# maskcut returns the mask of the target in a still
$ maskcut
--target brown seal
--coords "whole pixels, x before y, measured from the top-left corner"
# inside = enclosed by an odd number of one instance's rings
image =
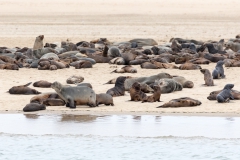
[[[0,64],[0,69],[13,70],[19,70],[19,67],[15,64],[6,63],[4,64]]]
[[[206,98],[209,100],[217,100],[217,95],[221,92],[223,91],[221,90],[217,90],[219,91],[214,91],[210,93],[210,95]],[[231,93],[234,98],[234,100],[240,100],[240,92],[236,90],[231,90]]]
[[[187,97],[182,97],[184,98],[173,99],[166,103],[156,108],[169,108],[173,107],[171,108],[180,107],[191,107],[201,105],[201,102],[197,100]]]
[[[49,70],[57,70],[57,66],[55,65],[50,65],[49,68]]]
[[[30,99],[30,103],[36,103],[43,104],[43,102],[49,98],[60,98],[57,93],[53,92],[49,92],[51,93],[46,93],[40,94],[35,96]]]
[[[143,99],[144,99],[148,96],[143,92],[141,90],[141,86],[139,82],[137,82],[133,83],[133,84],[129,91],[130,93],[130,97],[131,97],[130,101],[143,101]]]
[[[193,88],[194,87],[194,83],[193,82],[188,80],[181,76],[173,76],[173,80],[174,80],[179,83],[184,87],[182,88]]]
[[[211,61],[207,59],[203,58],[195,58],[193,59],[188,61],[194,64],[207,64],[211,63]]]
[[[44,35],[41,35],[37,36],[34,43],[33,50],[35,50],[43,48],[43,43]]]
[[[128,65],[121,68],[122,69],[117,69],[111,72],[112,73],[137,73],[137,69],[134,68],[130,65]]]
[[[92,63],[89,61],[83,61],[75,65],[75,69],[88,68],[92,68]]]
[[[121,77],[118,77],[116,81],[115,86],[107,91],[106,93],[111,95],[112,97],[123,96],[125,94],[125,90],[124,83],[127,77],[119,76]]]
[[[199,65],[188,62],[185,63],[179,66],[179,69],[182,70],[194,70],[201,69],[201,65],[200,67]]]
[[[45,105],[50,106],[64,106],[65,104],[65,102],[61,99],[49,98],[43,101],[44,106]]]
[[[31,83],[32,82],[28,83],[25,85],[15,86],[9,89],[9,93],[12,94],[23,94],[27,95],[32,94],[38,94],[42,93],[37,91],[37,90],[29,88],[30,87],[28,87]]]
[[[34,82],[33,85],[35,87],[48,88],[50,88],[52,83],[49,82],[44,80],[39,80],[41,81]]]
[[[23,109],[24,112],[32,112],[41,110],[45,110],[46,108],[46,106],[42,104],[34,103],[30,103],[26,105]]]
[[[205,85],[210,86],[214,86],[214,84],[211,73],[210,72],[208,69],[201,69],[200,72],[204,74],[204,77]]]
[[[140,65],[142,67],[140,68],[149,69],[159,69],[159,66],[155,66],[157,65],[150,63],[152,62],[145,62]]]
[[[66,80],[67,84],[71,84],[80,83],[84,80],[84,77],[80,76],[76,76],[74,75],[70,77]]]
[[[114,106],[113,99],[113,97],[111,95],[103,93],[99,93],[101,94],[96,94],[96,106],[98,106],[100,104],[105,104],[107,107],[109,105]]]
[[[142,101],[142,103],[147,102],[156,102],[156,101],[160,102],[161,90],[159,86],[158,85],[154,85],[153,87],[154,91],[153,95],[145,97]]]

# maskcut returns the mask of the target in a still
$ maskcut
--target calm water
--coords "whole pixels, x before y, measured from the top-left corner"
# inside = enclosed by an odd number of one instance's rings
[[[222,117],[209,117],[161,116],[144,115],[144,116],[121,115],[105,116],[83,115],[33,115],[11,114],[0,114],[0,160],[10,159],[11,160],[33,160],[40,159],[57,160],[61,159],[66,160],[88,160],[97,159],[102,160],[109,159],[113,160],[124,159],[136,159],[153,160],[157,159],[176,160],[191,160],[195,159],[212,160],[240,160],[240,117],[234,117],[230,118]]]

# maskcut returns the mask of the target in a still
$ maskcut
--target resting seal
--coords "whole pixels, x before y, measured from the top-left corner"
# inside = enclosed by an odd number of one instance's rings
[[[231,98],[233,101],[234,99],[234,98],[231,92],[231,90],[234,86],[234,84],[229,84],[225,85],[225,86],[222,91],[218,94],[216,98],[218,102],[218,103],[222,103],[229,102]]]
[[[80,76],[76,76],[74,75],[70,77],[66,80],[67,84],[71,84],[80,83],[84,80],[84,77]]]
[[[204,74],[204,77],[205,85],[210,86],[214,86],[214,84],[210,71],[207,69],[201,69],[200,72]]]
[[[189,107],[201,105],[201,102],[197,100],[187,97],[182,97],[184,98],[173,99],[166,103],[156,108],[164,108],[173,107],[171,108],[178,107]]]
[[[172,79],[179,83],[184,87],[182,88],[193,88],[194,84],[192,81],[187,80],[183,77],[181,76],[173,76],[173,78]]]
[[[30,103],[36,103],[43,104],[43,102],[49,98],[60,98],[57,93],[53,92],[49,92],[51,93],[46,93],[40,94],[35,96],[30,99]]]
[[[161,90],[159,86],[158,85],[154,85],[153,87],[154,91],[153,95],[145,97],[142,102],[142,103],[147,102],[156,102],[156,101],[160,102]]]
[[[111,72],[112,73],[137,73],[137,69],[134,68],[130,65],[126,66],[125,66],[120,69],[117,69]]]
[[[6,63],[4,64],[0,64],[0,69],[13,70],[19,70],[19,67],[15,64]]]
[[[79,83],[81,84],[77,84],[77,86],[86,86],[92,89],[93,88],[91,84],[89,83]]]
[[[121,55],[120,51],[118,47],[113,46],[109,48],[108,51],[107,56],[112,58],[121,57]]]
[[[30,103],[26,105],[23,109],[24,112],[31,112],[35,111],[44,110],[46,109],[46,106],[42,104],[34,103]]]
[[[29,88],[28,86],[32,83],[31,82],[24,85],[16,86],[15,86],[9,89],[9,93],[12,94],[22,94],[26,95],[33,94],[40,94],[42,93],[37,91],[37,90]]]
[[[223,65],[224,63],[224,61],[218,61],[215,68],[212,73],[213,79],[216,79],[225,78]]]
[[[100,104],[105,104],[107,107],[109,105],[114,106],[113,99],[113,97],[111,95],[103,93],[99,94],[97,94],[96,97],[96,105],[98,106]]]
[[[147,84],[149,85],[155,82],[155,80],[158,80],[162,78],[172,78],[172,76],[170,74],[166,73],[159,73],[159,74],[147,77],[146,77],[130,78],[125,81],[124,84],[125,90],[128,91],[132,86],[134,82],[138,82],[143,84]]]
[[[143,92],[141,91],[141,87],[139,82],[137,82],[133,83],[133,84],[129,91],[130,91],[130,97],[131,97],[130,101],[142,101],[148,96]]]
[[[52,83],[42,80],[35,82],[33,84],[34,87],[49,88],[50,88]]]
[[[44,106],[45,105],[50,106],[64,106],[66,103],[61,99],[51,98],[49,98],[43,101]]]
[[[56,81],[51,86],[51,88],[53,88],[61,98],[62,99],[65,101],[66,105],[66,107],[75,108],[76,108],[76,105],[88,105],[91,107],[95,107],[96,105],[96,95],[94,91],[91,88],[83,86],[75,87],[68,86],[64,86],[60,83]]]
[[[157,81],[155,81],[155,85],[158,85],[161,89],[161,93],[170,93],[176,91],[181,91],[183,87],[182,86],[181,84],[172,79],[164,78],[162,79],[161,79]]]
[[[75,69],[88,68],[92,68],[92,63],[88,61],[83,61],[75,65]]]
[[[200,67],[199,65],[188,62],[185,63],[179,66],[179,69],[182,70],[194,70],[201,69],[201,65]]]
[[[115,85],[113,88],[109,89],[106,93],[111,95],[112,97],[123,96],[125,93],[124,81],[125,81],[127,77],[126,77],[121,76],[117,78]]]

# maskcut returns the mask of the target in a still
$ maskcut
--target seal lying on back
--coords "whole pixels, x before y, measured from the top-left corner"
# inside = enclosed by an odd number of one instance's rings
[[[234,100],[234,98],[231,92],[231,90],[234,86],[234,84],[229,84],[225,85],[225,86],[222,91],[218,94],[216,98],[219,103],[223,103],[231,101],[230,100],[230,99]]]
[[[34,103],[30,103],[26,105],[23,109],[24,112],[31,112],[35,111],[44,110],[46,109],[46,106],[42,104]]]
[[[130,91],[130,97],[131,97],[130,101],[143,101],[143,99],[144,99],[148,96],[143,92],[141,91],[141,87],[139,82],[135,82],[132,86],[129,91]]]
[[[44,80],[39,80],[41,81],[34,82],[33,85],[35,87],[48,88],[50,88],[52,83],[48,82]]]
[[[96,105],[98,106],[100,104],[105,104],[107,107],[109,105],[114,106],[113,99],[113,97],[111,95],[103,93],[99,94],[97,94],[96,97]]]
[[[140,82],[138,83],[149,84],[147,85],[154,83],[156,79],[157,80],[158,80],[162,78],[172,78],[172,76],[170,74],[166,73],[159,73],[159,74],[147,77],[146,77],[130,78],[125,81],[124,86],[126,91],[128,91],[132,86],[134,82]]]
[[[204,77],[205,85],[210,86],[214,86],[214,84],[210,71],[207,69],[203,69],[199,70],[202,71],[200,72],[204,74]]]
[[[121,77],[118,77],[116,81],[115,86],[107,91],[106,93],[109,94],[113,97],[122,96],[125,94],[124,81],[125,81],[127,77],[119,76]]]
[[[147,97],[143,99],[142,103],[147,102],[156,102],[156,101],[160,102],[161,90],[159,86],[158,85],[154,85],[153,87],[154,91],[153,95],[149,96],[147,96]]]
[[[213,79],[225,78],[223,65],[224,63],[224,61],[218,61],[215,68],[212,73]]]
[[[42,93],[37,91],[37,90],[29,88],[28,86],[32,83],[31,82],[24,85],[16,86],[15,86],[10,89],[9,88],[9,93],[12,94],[22,94],[26,95],[33,94],[38,94]]]
[[[182,107],[191,107],[201,105],[201,102],[197,100],[187,97],[182,97],[184,98],[173,99],[166,103],[156,108],[167,108]]]
[[[91,107],[96,107],[96,95],[94,91],[91,88],[83,86],[78,86],[74,87],[68,86],[64,86],[60,83],[56,81],[51,86],[51,88],[53,88],[61,98],[62,99],[65,101],[66,105],[67,106],[65,107],[76,108],[76,105],[88,105]]]
[[[181,84],[172,79],[164,78],[162,79],[161,79],[157,81],[155,81],[155,85],[158,85],[161,89],[161,93],[170,93],[176,91],[181,91],[183,87],[182,86]]]

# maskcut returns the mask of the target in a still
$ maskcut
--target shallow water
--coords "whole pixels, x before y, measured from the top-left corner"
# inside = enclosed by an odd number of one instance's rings
[[[145,115],[141,116],[123,115],[102,116],[88,115],[33,115],[11,114],[0,114],[0,159],[52,159],[87,159],[152,159],[181,159],[185,160],[190,159],[215,159],[219,160],[232,159],[240,159],[240,117],[235,117],[228,118],[222,117],[203,117],[171,116],[159,116]]]

